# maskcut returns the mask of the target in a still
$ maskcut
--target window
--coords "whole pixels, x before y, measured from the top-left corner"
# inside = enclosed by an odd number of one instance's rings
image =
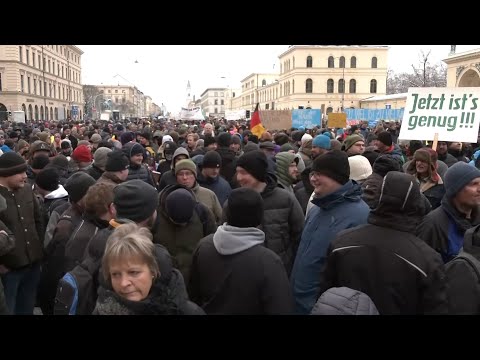
[[[376,57],[372,57],[371,64],[371,68],[377,68],[377,59]]]
[[[3,74],[0,73],[0,91],[2,91],[2,76],[1,75]]]
[[[52,86],[53,85],[49,84],[49,97],[52,97]]]
[[[32,51],[32,61],[33,67],[36,67],[36,56],[35,52]]]
[[[225,100],[221,99],[221,105],[224,105],[224,101]]]
[[[327,82],[327,93],[334,93],[334,83],[333,79],[328,79]]]
[[[356,57],[354,56],[352,56],[350,62],[350,67],[352,68],[356,68]]]
[[[313,61],[312,56],[308,56],[306,60],[306,66],[307,68],[311,68],[312,66]]]
[[[111,90],[107,90],[107,93],[111,93]]]
[[[61,75],[60,74],[60,65],[61,64],[57,63],[57,76]]]
[[[46,63],[46,59],[47,58],[43,57],[43,71],[46,71],[47,68]]]
[[[218,113],[218,109],[216,107],[214,110],[214,113]]]
[[[341,93],[345,93],[345,83],[344,79],[340,79],[338,83],[338,92]]]
[[[214,101],[214,105],[218,105],[218,101],[216,98]]]
[[[33,85],[34,93],[36,96],[37,92],[37,83],[36,79],[33,79]]]
[[[377,81],[374,79],[372,79],[370,83],[370,93],[376,93],[377,91]]]
[[[62,72],[60,73],[62,73],[61,77],[64,78],[64,67],[62,64]]]
[[[55,45],[56,51],[57,53],[58,51],[58,45]]]
[[[262,86],[266,86],[266,81],[264,78],[262,81]]]
[[[265,104],[265,109],[268,110],[269,110],[269,103]]]
[[[115,90],[115,93],[118,93],[118,90]]]
[[[53,59],[52,64],[52,74],[55,74],[55,62]]]
[[[21,75],[21,85],[20,83],[21,87],[21,92],[24,93],[24,75]]]
[[[53,85],[53,98],[56,98],[56,87],[57,86]]]
[[[22,62],[23,62],[23,47],[21,46],[19,46],[19,61]]]
[[[62,99],[65,99],[65,89],[66,88],[62,87],[62,96],[63,94]]]
[[[51,62],[52,61],[48,60],[48,72],[51,72]]]
[[[40,95],[42,95],[42,84],[41,80],[38,80],[39,94]]]
[[[41,69],[41,57],[39,53],[38,58],[38,68]]]
[[[312,79],[307,79],[306,82],[306,93],[312,93],[313,91],[313,84]]]
[[[27,65],[30,65],[29,56],[29,51],[30,50],[26,49],[26,61]]]
[[[292,80],[292,94],[296,93],[295,92],[294,90],[295,88],[295,80]]]
[[[334,57],[332,56],[331,55],[328,59],[328,68],[334,68]]]
[[[232,95],[232,97],[235,97],[235,92],[233,92]]]
[[[345,68],[345,57],[343,56],[341,56],[339,60],[339,67],[341,68]]]
[[[115,98],[115,103],[119,104],[118,103],[118,99],[120,98],[116,97]]]
[[[218,92],[214,92],[214,96],[217,97],[218,96]]]
[[[350,81],[349,92],[352,93],[356,93],[356,81],[355,79],[351,79]]]
[[[46,98],[47,94],[47,84],[48,83],[44,82],[44,95]],[[50,92],[49,97],[51,97],[51,83],[50,86]]]

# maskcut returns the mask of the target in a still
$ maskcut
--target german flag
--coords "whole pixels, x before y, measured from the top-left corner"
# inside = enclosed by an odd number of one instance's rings
[[[259,138],[263,135],[262,134],[267,130],[262,125],[259,113],[259,103],[257,103],[255,110],[252,115],[250,125],[251,132]]]

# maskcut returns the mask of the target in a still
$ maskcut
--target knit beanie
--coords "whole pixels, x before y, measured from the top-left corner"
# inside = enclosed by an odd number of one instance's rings
[[[307,142],[308,140],[312,140],[313,139],[311,135],[307,133],[305,133],[301,138],[301,143],[303,147],[303,144]]]
[[[37,132],[37,137],[43,142],[48,143],[49,134],[46,132],[39,132],[38,134]]]
[[[275,149],[273,142],[269,141],[263,141],[265,142],[260,142],[259,146],[261,150],[262,149],[273,150]]]
[[[263,222],[264,210],[264,203],[262,197],[257,191],[247,188],[236,188],[229,194],[226,211],[227,224],[236,227],[244,228],[251,227],[257,227]]]
[[[362,155],[349,156],[348,158],[350,170],[350,179],[357,181],[363,181],[369,177],[372,173],[372,167],[368,159]]]
[[[385,145],[389,147],[391,146],[393,142],[391,134],[387,131],[383,131],[378,134],[377,139],[379,141]]]
[[[318,147],[323,149],[330,150],[331,146],[330,138],[328,136],[324,135],[318,135],[313,139],[312,143],[312,147]]]
[[[195,176],[196,178],[197,174],[197,168],[195,163],[190,159],[185,159],[178,162],[177,162],[174,168],[175,173],[175,177],[177,175],[179,171],[184,170],[190,170]]]
[[[340,151],[336,150],[332,150],[315,158],[313,162],[311,170],[317,172],[330,178],[342,185],[343,185],[349,181],[350,173],[350,168],[349,164],[348,157],[345,152]]]
[[[468,184],[473,180],[480,177],[480,171],[475,167],[469,166],[466,162],[460,161],[448,168],[448,169],[445,175],[444,184],[446,192],[446,196],[451,199]],[[2,155],[0,159],[6,155]]]
[[[346,151],[351,147],[357,142],[360,141],[364,141],[364,139],[361,135],[357,134],[355,134],[347,137],[343,142],[342,150],[345,151]]]
[[[253,151],[259,150],[259,146],[256,143],[249,141],[248,142],[244,147],[244,153],[247,153]]]
[[[232,141],[232,137],[230,133],[226,132],[219,134],[217,138],[217,143],[219,147],[229,147]]]
[[[121,134],[120,139],[122,146],[135,139],[135,134],[132,132],[125,132]]]
[[[127,143],[129,144],[125,144],[122,148],[123,152],[126,154],[129,159],[134,156],[138,154],[140,154],[144,155],[144,149],[142,145],[138,143]]]
[[[195,201],[194,196],[192,192],[184,188],[180,187],[168,194],[165,200],[165,210],[167,214],[175,223],[180,224],[188,223],[192,217],[194,212],[195,205]]]
[[[112,172],[122,171],[129,168],[129,160],[125,154],[124,155],[123,151],[116,150],[108,153],[107,154],[107,158],[105,166],[105,171]]]
[[[157,208],[158,204],[158,192],[154,187],[142,180],[135,179],[117,185],[114,189],[114,203],[117,213],[117,218],[123,218],[131,220],[137,223],[141,222],[149,218]]]
[[[165,144],[167,142],[172,142],[172,143],[174,142],[172,137],[169,135],[164,135],[162,138],[162,144]]]
[[[287,143],[283,144],[280,148],[280,152],[287,152],[291,150],[295,150],[291,144],[290,143]]]
[[[204,148],[206,148],[210,145],[216,143],[217,141],[214,137],[210,135],[206,135],[204,138]]]
[[[217,151],[207,151],[204,156],[203,158],[202,165],[203,168],[220,168],[222,164],[222,159],[220,155]]]
[[[90,140],[93,144],[97,144],[101,142],[102,141],[102,137],[99,134],[95,133],[91,136]]]
[[[68,164],[69,166],[68,159],[62,154],[60,154],[51,159],[50,164],[60,169],[68,170]]]
[[[72,159],[77,162],[91,162],[92,160],[92,155],[90,150],[88,146],[84,145],[80,145],[75,148],[75,149],[72,154]]]
[[[76,203],[82,199],[88,191],[89,187],[95,184],[95,179],[85,172],[80,171],[73,174],[68,178],[64,187],[66,191],[67,191],[72,202]]]
[[[232,143],[232,144],[241,145],[241,139],[240,137],[241,135],[237,133],[233,135],[231,139]]]
[[[238,158],[236,166],[244,169],[251,175],[256,179],[261,182],[266,182],[268,164],[266,156],[263,151],[257,150],[253,151],[247,152]]]
[[[101,147],[96,150],[94,154],[94,165],[104,170],[107,162],[107,156],[112,150],[108,148],[105,147]]]
[[[59,174],[56,168],[46,168],[42,170],[36,175],[35,181],[36,182],[34,183],[42,189],[51,192],[57,190],[57,189],[59,185]]]
[[[0,156],[0,177],[7,177],[25,172],[27,169],[27,165],[24,159],[18,154],[14,152],[7,152]]]
[[[40,154],[42,155],[36,156],[36,157],[32,159],[31,166],[32,169],[39,170],[44,169],[50,162],[49,157],[46,155]]]

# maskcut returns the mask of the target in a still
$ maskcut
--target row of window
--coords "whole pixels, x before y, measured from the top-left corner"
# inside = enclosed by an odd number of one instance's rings
[[[42,84],[42,80],[34,78],[33,79],[29,76],[27,76],[27,91],[25,91],[25,75],[20,74],[20,78],[21,92],[31,94],[43,96],[53,98],[70,101],[72,99],[76,102],[80,102],[81,98],[81,94],[79,90],[75,90],[69,89],[64,85],[60,86],[60,84],[54,85],[56,84],[47,83],[47,81],[43,81],[43,87]],[[33,81],[33,93],[32,90],[32,79]],[[57,88],[58,90],[58,98],[57,95]]]
[[[328,68],[335,68],[335,57],[331,56],[328,59],[327,64]],[[313,68],[313,60],[312,56],[307,56],[306,61],[306,68]],[[292,69],[290,60],[286,60],[283,64],[283,70],[288,71]],[[357,59],[354,55],[350,59],[350,68],[357,68]],[[343,55],[337,59],[339,59],[339,68],[345,68],[346,59]],[[375,56],[371,58],[371,68],[377,68],[378,64],[378,60]],[[295,57],[293,57],[293,68],[295,68]],[[280,71],[282,74],[282,63]],[[262,87],[265,81],[265,79],[262,83]]]
[[[70,68],[65,64],[59,62],[55,63],[55,60],[47,60],[45,56],[43,56],[43,63],[41,53],[37,53],[32,50],[32,54],[30,57],[30,50],[25,48],[25,54],[26,64],[30,67],[30,58],[32,61],[32,66],[41,70],[52,74],[72,81],[76,83],[80,83],[80,73]],[[23,47],[19,45],[19,61],[23,63]]]
[[[45,109],[42,104],[39,108],[36,104],[34,108],[30,103],[27,110],[25,104],[22,104],[22,110],[24,111],[26,120],[47,120],[45,121],[52,120],[58,120],[58,108],[50,107],[46,106]],[[79,118],[82,118],[82,111],[83,110],[79,109]],[[70,116],[70,112],[71,111],[67,110],[67,116]]]

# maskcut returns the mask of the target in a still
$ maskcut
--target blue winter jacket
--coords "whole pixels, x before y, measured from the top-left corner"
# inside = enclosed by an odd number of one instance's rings
[[[203,176],[201,172],[199,172],[197,177],[197,181],[199,185],[212,191],[216,194],[221,206],[223,206],[225,202],[229,196],[232,190],[230,184],[220,175],[215,178],[207,178]]]
[[[295,300],[296,312],[300,314],[309,314],[318,298],[321,279],[320,273],[326,260],[327,249],[339,231],[367,223],[370,208],[361,198],[361,187],[353,181],[349,181],[335,192],[322,197],[313,199],[312,202],[315,206],[310,210],[307,216],[299,247],[297,252],[291,277],[291,282]]]

